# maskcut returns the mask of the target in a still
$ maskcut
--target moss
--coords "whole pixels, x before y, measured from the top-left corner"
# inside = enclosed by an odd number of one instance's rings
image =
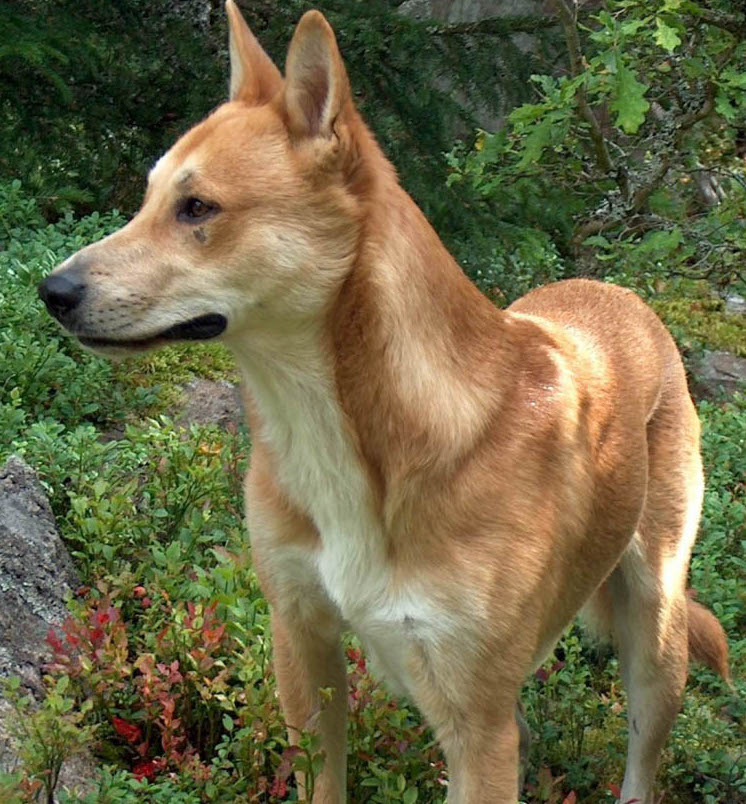
[[[155,351],[137,358],[129,359],[117,364],[116,373],[117,379],[125,389],[149,388],[156,391],[157,401],[147,412],[151,416],[178,405],[183,397],[179,387],[196,378],[237,382],[239,378],[233,357],[225,347],[218,343],[197,343],[179,345]]]
[[[683,295],[664,294],[659,298],[650,299],[650,304],[673,334],[682,349],[686,351],[704,348],[729,351],[741,357],[746,357],[746,317],[725,313],[723,301],[708,295],[698,286],[690,286],[684,290]]]

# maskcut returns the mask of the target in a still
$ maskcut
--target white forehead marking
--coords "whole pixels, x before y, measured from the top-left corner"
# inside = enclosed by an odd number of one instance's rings
[[[165,179],[168,174],[176,170],[175,158],[172,149],[161,156],[150,171],[148,175],[148,182],[150,183]],[[196,164],[193,158],[188,158],[183,165],[178,167],[178,172],[175,177],[175,183],[178,185],[185,181],[196,172]]]
[[[157,178],[159,174],[163,173],[166,169],[167,164],[171,158],[171,151],[168,151],[159,158],[153,167],[149,172],[148,177],[149,182],[153,181]]]

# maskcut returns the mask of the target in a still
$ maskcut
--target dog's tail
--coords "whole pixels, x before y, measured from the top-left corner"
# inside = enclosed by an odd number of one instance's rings
[[[730,683],[731,679],[728,657],[729,653],[727,639],[721,624],[711,611],[694,600],[690,592],[687,596],[688,612],[688,642],[690,659],[702,663],[720,675]]]

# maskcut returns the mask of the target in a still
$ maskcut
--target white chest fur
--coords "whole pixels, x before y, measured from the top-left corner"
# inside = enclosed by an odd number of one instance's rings
[[[302,371],[253,371],[247,379],[263,423],[262,436],[274,453],[280,482],[289,496],[314,522],[321,537],[322,549],[301,557],[296,549],[288,559],[288,573],[312,572],[345,619],[377,657],[377,664],[388,678],[399,686],[407,687],[406,655],[413,636],[431,634],[438,621],[435,609],[419,583],[395,584],[386,553],[383,526],[375,510],[369,481],[348,434],[333,386],[323,368],[307,356]]]

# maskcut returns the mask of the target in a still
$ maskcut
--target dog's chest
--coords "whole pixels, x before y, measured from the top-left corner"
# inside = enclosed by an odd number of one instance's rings
[[[407,655],[413,639],[432,632],[437,617],[423,585],[407,579],[408,571],[396,573],[387,556],[386,535],[374,506],[369,480],[344,426],[342,414],[332,395],[306,389],[306,393],[285,395],[279,408],[272,407],[257,393],[257,399],[263,419],[263,437],[274,453],[279,482],[295,504],[307,513],[317,527],[322,543],[320,549],[301,558],[301,572],[312,573],[353,630],[360,635],[386,676],[398,686],[408,688]],[[299,558],[296,552],[292,558],[292,572],[297,579]]]

